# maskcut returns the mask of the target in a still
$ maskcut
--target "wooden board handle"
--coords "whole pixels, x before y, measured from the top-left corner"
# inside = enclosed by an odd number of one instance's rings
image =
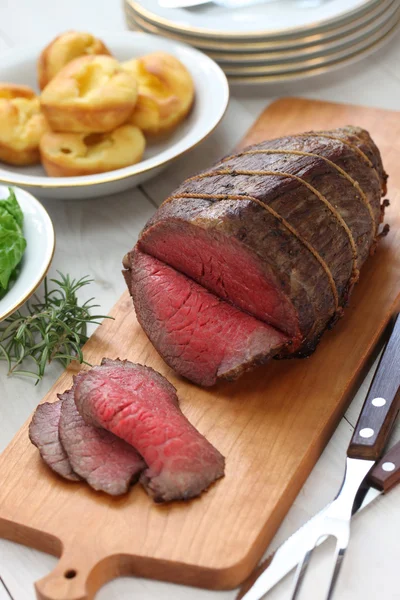
[[[70,550],[64,551],[58,563],[53,571],[48,575],[35,583],[35,589],[38,600],[93,600],[96,592],[104,583],[116,576],[114,572],[110,572],[110,566],[113,566],[113,556],[103,560],[98,556],[94,556],[93,552],[85,552],[82,546]],[[76,545],[80,546],[80,541],[76,540]]]
[[[87,586],[88,572],[87,565],[80,560],[74,558],[73,562],[66,557],[63,556],[60,560],[55,569],[48,575],[35,583],[35,589],[38,600],[92,600],[94,596],[89,593]]]
[[[395,446],[388,451],[383,458],[370,472],[368,478],[372,485],[386,493],[400,481],[400,441]]]
[[[391,335],[381,358],[364,404],[348,449],[348,457],[372,460],[377,460],[382,454],[387,439],[390,433],[400,407],[400,315],[395,322]]]

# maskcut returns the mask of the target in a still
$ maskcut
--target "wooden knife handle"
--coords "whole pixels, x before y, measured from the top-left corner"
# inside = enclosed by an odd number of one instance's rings
[[[380,462],[375,465],[368,475],[368,480],[373,486],[386,493],[400,481],[400,441],[395,446],[388,451]]]
[[[391,335],[381,358],[364,404],[348,449],[348,456],[361,459],[376,460],[381,456],[386,442],[400,407],[400,316],[397,316]]]

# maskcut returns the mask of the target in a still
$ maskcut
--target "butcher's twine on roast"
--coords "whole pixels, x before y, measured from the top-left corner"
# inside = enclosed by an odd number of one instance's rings
[[[256,319],[275,328],[287,338],[275,345],[266,344],[263,358],[258,347],[255,361],[244,340],[236,359],[235,375],[271,357],[307,356],[314,350],[323,332],[341,317],[365,260],[375,249],[379,237],[387,233],[388,225],[379,231],[388,201],[380,202],[385,193],[387,176],[384,171],[379,151],[367,132],[358,128],[347,127],[331,131],[305,133],[265,142],[224,158],[211,169],[187,180],[165,201],[145,227],[134,250],[124,257],[124,275],[133,298],[138,319],[148,336],[170,366],[196,383],[210,386],[219,376],[219,365],[210,360],[210,371],[206,378],[195,366],[208,350],[200,343],[203,335],[216,329],[209,324],[219,321],[221,308],[211,311],[199,301],[190,303],[204,323],[201,330],[195,325],[196,315],[191,313],[188,320],[187,297],[176,292],[176,279],[171,272],[171,286],[164,282],[156,291],[143,269],[142,253],[161,261],[205,288],[213,294]],[[165,306],[173,301],[168,290],[172,285],[177,297],[181,296],[181,305],[172,307],[182,316],[173,319]],[[229,351],[229,340],[216,342],[220,357]],[[190,335],[183,341],[182,331],[175,335],[181,325]],[[157,270],[151,270],[153,283]],[[192,287],[191,295],[199,293]]]

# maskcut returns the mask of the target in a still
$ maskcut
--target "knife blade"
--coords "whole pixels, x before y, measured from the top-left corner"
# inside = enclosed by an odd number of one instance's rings
[[[296,550],[298,543],[295,538],[306,533],[310,521],[308,521],[279,547],[276,551],[269,556],[260,564],[243,585],[236,600],[259,600],[267,593],[284,577],[295,568],[299,560]],[[353,515],[358,514],[381,495],[387,493],[400,482],[400,440],[373,468],[360,488],[353,506]],[[318,545],[322,544],[325,540],[321,539]]]
[[[355,505],[361,506],[366,498],[359,502],[362,491],[362,482],[376,459],[380,456],[399,409],[400,395],[399,391],[400,379],[400,317],[397,317],[391,336],[381,358],[369,390],[348,449],[345,477],[336,499],[311,519],[285,542],[263,563],[243,586],[237,598],[243,600],[259,600],[287,574],[296,566],[300,564],[297,574],[301,576],[302,557],[309,557],[313,547],[327,534],[342,538],[342,556],[347,545],[350,519]],[[385,471],[381,460],[381,480],[384,472],[388,474],[385,478],[386,486],[390,484],[391,478],[395,480],[398,475],[396,467],[390,471]],[[300,588],[296,580],[295,592]],[[386,463],[393,462],[387,459]]]

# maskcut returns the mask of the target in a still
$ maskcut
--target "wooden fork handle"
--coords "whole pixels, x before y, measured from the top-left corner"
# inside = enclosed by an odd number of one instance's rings
[[[361,459],[376,460],[382,455],[386,441],[390,433],[400,407],[400,316],[397,316],[390,338],[382,355],[363,407],[348,449],[348,456]]]
[[[376,464],[370,472],[368,478],[369,481],[372,485],[385,493],[389,491],[393,487],[400,482],[400,441],[396,445],[387,452],[380,462]]]

